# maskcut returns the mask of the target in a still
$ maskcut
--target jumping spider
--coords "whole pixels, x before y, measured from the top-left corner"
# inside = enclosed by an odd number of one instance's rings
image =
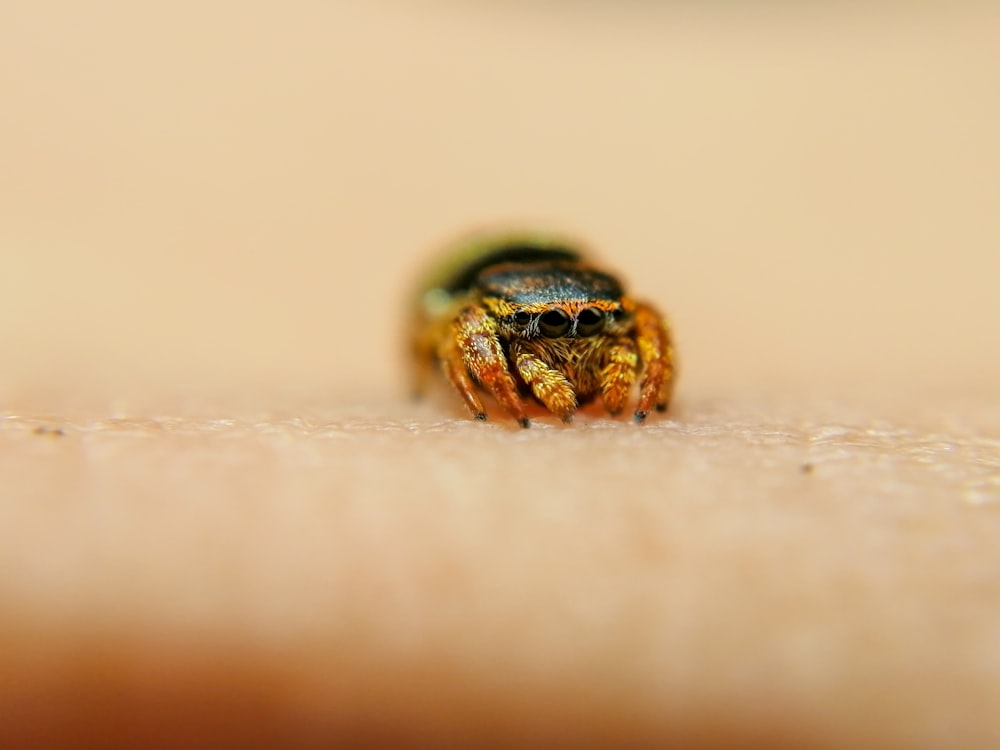
[[[414,392],[423,394],[429,374],[437,363],[477,420],[488,417],[479,392],[483,388],[524,427],[531,425],[522,398],[532,396],[549,411],[569,423],[579,405],[598,397],[612,416],[623,411],[635,381],[642,376],[634,420],[640,424],[654,407],[662,412],[669,405],[674,378],[673,350],[668,324],[652,306],[627,296],[617,278],[591,265],[577,244],[564,238],[534,233],[481,235],[461,244],[428,279],[421,289],[410,340],[414,360]]]

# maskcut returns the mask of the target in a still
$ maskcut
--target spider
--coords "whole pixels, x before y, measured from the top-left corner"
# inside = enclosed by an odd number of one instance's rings
[[[652,306],[626,295],[618,278],[592,265],[579,245],[560,236],[532,232],[483,234],[466,240],[453,249],[420,288],[410,340],[414,363],[413,394],[422,395],[436,363],[477,420],[488,419],[480,392],[485,390],[523,427],[530,427],[524,399],[532,397],[552,413],[568,423],[579,406],[599,397],[608,413],[618,415],[625,407],[635,381],[642,377],[633,421],[643,423],[651,409],[667,410],[675,375],[673,348],[668,324]]]

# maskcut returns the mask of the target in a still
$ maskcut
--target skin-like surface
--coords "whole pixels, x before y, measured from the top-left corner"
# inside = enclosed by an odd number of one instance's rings
[[[1000,746],[1000,221],[1000,120],[998,4],[408,2],[240,3],[39,0],[7,4],[0,32],[0,747],[378,747],[989,748]],[[482,221],[559,227],[592,241],[599,261],[670,316],[682,370],[669,412],[631,423],[638,383],[617,420],[597,398],[568,424],[526,399],[527,431],[508,418],[477,423],[436,371],[424,403],[410,401],[404,348],[412,286],[440,243]],[[620,350],[624,379],[634,352]]]
[[[416,406],[401,402],[329,411],[300,404],[264,419],[230,407],[223,419],[146,409],[116,418],[15,416],[2,421],[0,475],[3,481],[0,592],[5,614],[0,639],[4,746],[81,745],[130,747],[315,745],[334,740],[397,746],[776,747],[988,748],[997,742],[1000,652],[1000,444],[1000,411],[976,401],[944,403],[932,413],[796,397],[750,396],[734,401],[687,398],[674,419],[652,418],[643,428],[584,412],[567,428],[552,417],[537,419],[532,430],[468,420],[443,392],[439,403]]]

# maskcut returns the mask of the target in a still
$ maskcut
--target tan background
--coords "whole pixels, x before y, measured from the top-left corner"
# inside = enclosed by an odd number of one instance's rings
[[[1000,516],[1000,11],[987,5],[520,2],[73,3],[43,0],[0,7],[0,399],[5,550],[0,589],[9,605],[7,702],[15,731],[119,731],[122,743],[205,721],[230,738],[308,739],[341,729],[368,740],[576,738],[687,739],[694,744],[968,746],[1000,741],[997,682]],[[586,236],[635,288],[671,312],[683,366],[676,416],[643,432],[587,418],[569,431],[467,425],[455,401],[407,405],[399,338],[408,286],[437,243],[482,222],[539,221]],[[191,711],[202,699],[222,702],[208,717]],[[120,706],[137,718],[122,729]]]
[[[484,221],[544,220],[588,237],[637,287],[672,311],[683,347],[687,387],[716,391],[745,382],[819,383],[840,377],[917,384],[990,385],[1000,372],[997,279],[1000,274],[1000,108],[996,12],[945,4],[916,9],[767,4],[388,2],[162,4],[41,2],[8,7],[1,27],[4,116],[0,122],[3,252],[0,328],[7,391],[40,374],[59,384],[66,376],[177,384],[292,383],[347,401],[360,389],[379,399],[399,386],[395,355],[400,293],[435,244]]]

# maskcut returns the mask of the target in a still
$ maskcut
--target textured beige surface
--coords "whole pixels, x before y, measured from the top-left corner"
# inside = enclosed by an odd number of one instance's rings
[[[1000,78],[1000,12],[971,6],[831,8],[749,4],[403,2],[88,4],[49,1],[5,9],[0,38],[0,745],[324,745],[333,737],[369,744],[631,745],[715,747],[988,747],[1000,743],[1000,313]],[[469,422],[449,393],[409,405],[397,350],[406,289],[435,243],[478,222],[542,220],[587,236],[641,293],[664,305],[677,327],[682,368],[676,411],[640,429],[590,413],[565,430],[542,418],[531,430]]]
[[[668,737],[710,747],[987,747],[998,739],[994,706],[1000,701],[997,552],[1000,529],[1000,440],[976,436],[956,422],[1000,429],[1000,411],[972,416],[950,403],[947,419],[895,419],[828,403],[688,402],[674,420],[636,427],[582,417],[572,429],[539,425],[528,431],[438,418],[432,409],[365,407],[344,411],[296,410],[270,419],[162,417],[67,422],[11,417],[4,424],[0,470],[17,495],[5,494],[0,593],[6,605],[14,677],[6,687],[34,710],[6,714],[16,728],[72,733],[89,726],[128,745],[156,740],[167,746],[213,729],[229,740],[271,742],[333,733],[369,742],[537,742],[662,744]],[[40,704],[69,715],[65,724],[32,723]],[[87,705],[84,720],[66,709]]]

